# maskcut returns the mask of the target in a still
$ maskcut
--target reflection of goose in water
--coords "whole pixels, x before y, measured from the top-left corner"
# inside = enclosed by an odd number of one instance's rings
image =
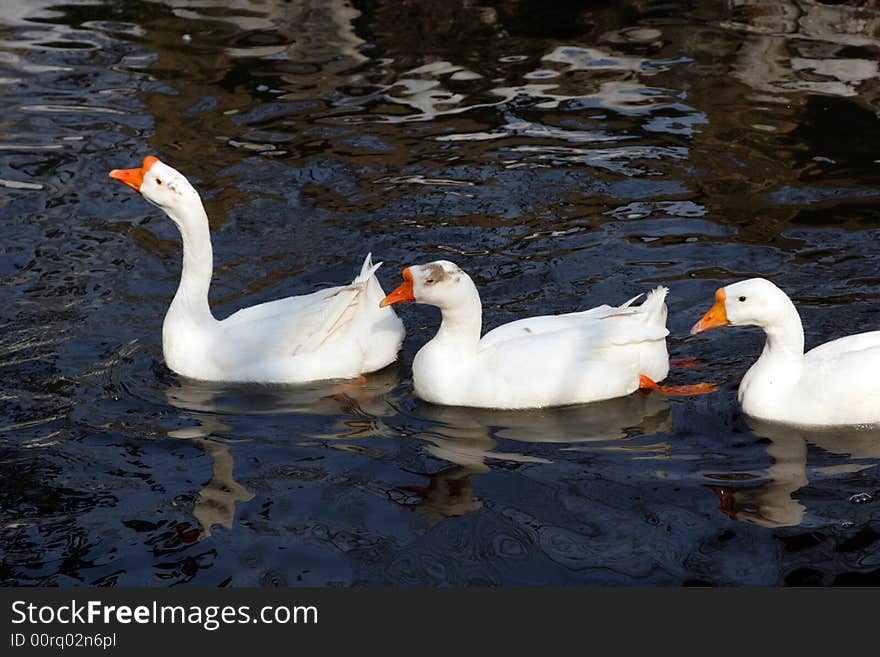
[[[767,452],[773,461],[766,474],[767,482],[756,487],[743,488],[719,485],[709,486],[720,498],[719,510],[734,520],[743,520],[767,527],[797,526],[802,522],[806,508],[792,496],[809,483],[807,468],[807,444],[813,444],[830,453],[850,455],[852,460],[848,463],[814,470],[827,475],[857,472],[877,465],[880,461],[880,430],[842,428],[822,430],[811,430],[746,418],[754,434],[770,439]],[[859,462],[870,459],[871,463]]]
[[[181,377],[176,384],[166,390],[167,401],[172,405],[183,410],[224,415],[265,414],[295,414],[328,415],[351,412],[351,405],[356,406],[359,413],[381,416],[396,414],[397,410],[391,407],[387,398],[400,379],[398,366],[394,364],[380,371],[367,375],[364,381],[336,382],[320,381],[302,385],[244,384],[197,381]]]
[[[321,414],[357,413],[387,415],[395,411],[384,398],[398,383],[399,378],[396,366],[367,377],[366,382],[325,383],[297,386],[213,383],[182,379],[164,391],[168,403],[186,412],[185,417],[198,421],[199,425],[170,431],[168,436],[191,440],[212,459],[212,478],[199,492],[192,513],[201,525],[198,541],[211,536],[211,526],[233,527],[236,502],[248,502],[255,496],[233,478],[234,461],[229,444],[211,437],[233,428],[219,419],[223,415],[304,413]]]
[[[231,429],[213,416],[200,414],[192,416],[201,423],[197,426],[170,431],[168,435],[176,438],[189,439],[207,454],[212,459],[212,478],[199,492],[193,508],[193,515],[201,526],[197,541],[211,536],[211,528],[216,524],[228,529],[232,527],[234,519],[236,502],[248,502],[255,496],[233,478],[234,461],[229,445],[218,440],[210,438],[211,434]]]
[[[486,461],[491,459],[511,464],[551,462],[545,458],[512,452],[496,450],[499,438],[526,443],[555,443],[569,446],[562,449],[585,449],[584,443],[609,442],[624,440],[640,435],[672,431],[672,411],[666,396],[651,392],[584,405],[528,411],[509,411],[443,406],[417,401],[413,414],[434,424],[417,435],[429,443],[426,449],[431,455],[456,465],[434,473],[415,473],[429,480],[426,486],[398,486],[399,490],[416,495],[417,499],[409,498],[401,504],[428,516],[430,523],[434,524],[445,518],[463,516],[475,511],[483,505],[473,492],[471,475],[487,473],[490,468]]]
[[[667,398],[663,394],[639,392],[628,396],[592,403],[555,408],[518,411],[504,411],[458,407],[447,407],[418,402],[415,411],[420,416],[444,425],[442,430],[446,435],[471,437],[493,435],[501,438],[527,443],[582,443],[619,440],[650,433],[670,432],[672,428],[672,410]]]
[[[473,469],[464,465],[451,467],[434,473],[415,473],[427,479],[427,485],[398,485],[397,490],[413,496],[396,502],[402,506],[426,515],[431,527],[446,518],[466,516],[482,508],[482,502],[474,495],[471,475],[489,471],[486,465]]]

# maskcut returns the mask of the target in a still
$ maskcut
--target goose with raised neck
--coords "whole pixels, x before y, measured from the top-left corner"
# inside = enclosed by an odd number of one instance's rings
[[[352,378],[384,368],[395,360],[404,336],[403,325],[392,309],[378,307],[384,293],[374,273],[381,263],[374,265],[368,253],[357,277],[349,284],[276,300],[239,310],[223,320],[214,318],[209,305],[209,291],[213,270],[213,256],[208,219],[198,193],[183,175],[154,156],[147,156],[139,168],[110,171],[110,176],[136,190],[148,201],[160,208],[178,227],[183,242],[183,261],[178,289],[165,316],[162,333],[163,355],[169,368],[181,375],[199,380],[276,383],[304,383],[309,381]]]

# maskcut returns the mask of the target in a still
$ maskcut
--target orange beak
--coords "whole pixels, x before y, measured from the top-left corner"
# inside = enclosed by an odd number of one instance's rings
[[[380,303],[380,308],[399,303],[415,301],[413,283],[413,278],[409,268],[405,268],[402,273],[404,281],[401,285],[385,297]]]
[[[715,303],[703,317],[694,325],[690,331],[692,335],[708,330],[721,327],[728,326],[730,323],[726,314],[726,310],[725,305],[726,295],[723,288],[719,288],[715,294]]]
[[[120,181],[139,192],[143,181],[144,177],[149,170],[159,159],[154,156],[147,156],[143,161],[141,168],[134,169],[112,170],[109,174],[110,177]]]

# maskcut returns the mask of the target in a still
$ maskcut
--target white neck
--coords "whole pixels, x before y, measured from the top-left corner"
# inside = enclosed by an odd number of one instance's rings
[[[792,359],[802,359],[804,352],[804,334],[802,324],[796,309],[790,299],[785,298],[787,306],[779,319],[769,326],[762,326],[766,334],[767,338],[762,356],[777,357]]]
[[[482,308],[479,295],[473,283],[468,280],[461,283],[470,285],[470,293],[462,295],[454,304],[440,307],[442,318],[441,325],[433,341],[442,345],[471,352],[478,348],[481,335],[482,319]]]
[[[183,245],[183,259],[180,283],[168,313],[177,312],[191,321],[210,321],[214,319],[209,307],[208,294],[212,275],[213,257],[207,216],[200,200],[197,196],[181,210],[167,212],[177,225],[181,233]]]
[[[748,415],[765,419],[776,417],[780,406],[786,407],[803,373],[804,355],[804,337],[802,325],[798,313],[789,299],[785,297],[782,301],[785,305],[776,315],[772,324],[762,325],[767,337],[763,352],[760,357],[751,367],[741,381],[738,392],[738,398],[743,410]]]

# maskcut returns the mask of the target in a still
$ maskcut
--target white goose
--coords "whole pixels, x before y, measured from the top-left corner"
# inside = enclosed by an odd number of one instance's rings
[[[211,381],[300,383],[317,380],[352,378],[381,369],[395,360],[404,336],[404,326],[392,309],[378,307],[384,293],[374,274],[381,263],[373,265],[368,254],[359,274],[351,284],[322,290],[310,294],[285,298],[242,309],[223,320],[216,320],[209,307],[208,296],[213,264],[208,220],[199,195],[183,175],[150,155],[139,169],[113,170],[109,175],[140,192],[145,199],[161,208],[179,228],[183,243],[183,262],[180,283],[163,323],[163,354],[168,367],[179,374],[190,378]]]
[[[765,331],[767,339],[761,356],[745,375],[739,386],[738,399],[744,413],[759,419],[805,426],[821,426],[877,424],[880,420],[880,331],[858,334],[831,341],[804,353],[804,334],[800,318],[794,305],[783,291],[766,279],[754,278],[729,285],[716,291],[714,305],[691,329],[692,334],[729,325],[756,325]]]
[[[382,306],[409,301],[439,306],[443,318],[436,336],[419,350],[412,365],[415,394],[423,400],[443,405],[509,409],[549,407],[597,401],[627,395],[640,388],[640,374],[645,387],[658,387],[651,380],[663,380],[670,369],[666,345],[666,287],[655,288],[640,307],[631,306],[635,298],[618,307],[604,305],[583,312],[523,319],[500,326],[480,338],[482,309],[479,294],[471,278],[454,263],[439,261],[403,270],[404,283],[382,300]]]

